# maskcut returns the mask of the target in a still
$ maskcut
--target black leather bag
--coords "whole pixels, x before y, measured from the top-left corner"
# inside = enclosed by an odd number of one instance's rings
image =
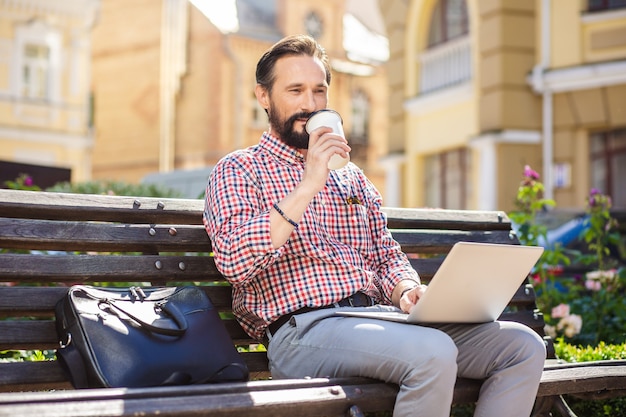
[[[199,287],[103,288],[77,285],[70,288],[66,296],[57,303],[55,313],[60,347],[57,351],[57,358],[69,373],[71,383],[77,388],[114,387],[139,387],[248,380],[248,369],[234,346],[218,313],[204,292]]]

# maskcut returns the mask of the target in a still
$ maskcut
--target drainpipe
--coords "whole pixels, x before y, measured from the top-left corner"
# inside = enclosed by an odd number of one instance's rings
[[[554,186],[552,163],[553,159],[553,95],[551,91],[545,90],[543,93],[542,107],[543,119],[543,128],[542,132],[543,138],[543,161],[544,183],[544,198],[549,199],[554,199],[554,194],[553,190]]]
[[[232,129],[234,136],[233,148],[228,151],[244,148],[243,147],[244,143],[243,138],[243,127],[241,123],[236,122],[243,108],[243,99],[248,97],[250,97],[243,92],[243,77],[242,70],[243,66],[238,57],[231,47],[231,38],[229,33],[227,33],[222,36],[224,50],[228,58],[233,62],[235,70],[235,79],[233,97],[234,97],[233,104],[234,105],[232,114],[235,120],[232,124]]]
[[[550,66],[551,46],[551,34],[550,30],[551,10],[551,0],[542,0],[541,7],[541,62],[533,68],[532,82],[533,88],[536,92],[542,94],[542,144],[543,164],[544,190],[544,198],[549,199],[554,199],[553,162],[553,93],[544,84],[544,74],[546,70]]]
[[[161,36],[160,61],[160,118],[159,134],[160,138],[159,147],[159,172],[168,172],[175,169],[175,143],[176,101],[180,88],[181,78],[186,71],[186,60],[188,21],[188,5],[186,0],[162,0]]]
[[[159,172],[167,172],[171,170],[172,166],[173,147],[172,144],[173,131],[172,114],[172,103],[170,99],[171,89],[171,35],[172,29],[170,20],[173,13],[172,1],[168,0],[163,0],[161,10],[162,15],[161,19],[160,54],[160,76],[159,101],[160,105],[159,124]]]

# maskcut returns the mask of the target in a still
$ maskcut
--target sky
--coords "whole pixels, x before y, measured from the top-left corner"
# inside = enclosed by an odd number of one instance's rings
[[[367,27],[352,14],[345,14],[344,19],[344,46],[350,58],[356,61],[363,62],[377,61],[382,62],[386,61],[389,55],[388,42],[385,36],[381,34],[381,27],[374,31]],[[235,0],[189,0],[196,7],[223,33],[237,32],[238,28],[238,23]],[[366,2],[361,1],[357,5],[368,6],[368,10],[362,10],[366,14],[360,17],[374,16],[372,8],[375,4],[370,1]],[[346,5],[352,10],[358,10],[353,2]],[[370,21],[370,23],[376,23],[382,27],[382,22]]]
[[[236,11],[235,0],[191,0],[189,1],[211,20],[210,21],[224,33],[235,32],[238,28],[238,21],[236,15]]]

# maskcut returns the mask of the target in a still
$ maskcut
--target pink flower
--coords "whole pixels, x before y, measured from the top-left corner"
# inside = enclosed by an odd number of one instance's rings
[[[556,327],[551,325],[546,324],[544,327],[544,331],[546,334],[547,335],[554,339],[556,339],[557,335],[556,331]]]
[[[33,184],[33,180],[32,178],[27,176],[27,177],[24,178],[24,185],[27,186],[32,186]]]
[[[564,304],[562,303],[557,306],[552,308],[551,315],[554,318],[563,318],[569,316],[570,312],[570,308],[568,304]]]
[[[539,285],[542,283],[542,279],[540,275],[541,274],[536,273],[536,274],[531,275],[531,278],[533,282],[535,285]]]
[[[618,277],[616,269],[611,269],[609,270],[601,270],[591,271],[586,273],[586,277],[587,281],[594,281],[598,283],[597,285],[593,284],[589,284],[585,283],[585,286],[589,289],[599,289],[602,284],[608,285],[615,282],[616,278]]]
[[[558,331],[563,331],[566,337],[571,338],[580,333],[582,326],[582,318],[580,315],[572,314],[573,315],[568,315],[560,320],[556,327]]]
[[[550,273],[555,276],[560,275],[564,272],[564,267],[561,265],[557,265],[555,266],[547,266],[547,268]]]
[[[540,177],[538,173],[532,169],[531,168],[529,165],[525,165],[524,170],[524,176],[533,180],[538,180]]]
[[[600,290],[602,286],[600,281],[590,279],[585,281],[585,287],[589,290],[594,291],[598,291]]]

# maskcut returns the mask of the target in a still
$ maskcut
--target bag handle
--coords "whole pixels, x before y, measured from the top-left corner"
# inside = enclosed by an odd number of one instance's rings
[[[163,335],[180,337],[185,333],[188,327],[185,317],[182,313],[173,303],[167,302],[160,302],[155,304],[155,310],[159,309],[169,315],[175,322],[178,328],[168,328],[156,326],[146,322],[117,305],[110,299],[103,299],[101,302],[121,312],[136,322],[142,327],[152,332]]]

